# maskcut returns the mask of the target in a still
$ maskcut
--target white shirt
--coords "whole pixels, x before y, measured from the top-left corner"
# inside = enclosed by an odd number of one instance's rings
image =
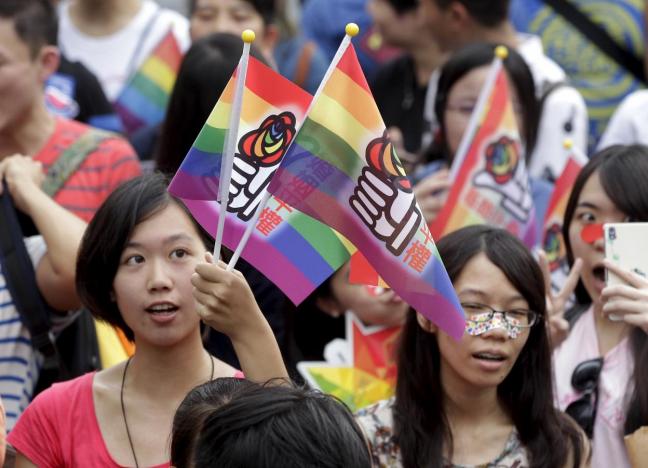
[[[170,28],[172,28],[181,50],[186,51],[190,45],[189,26],[188,20],[177,12],[162,8],[151,0],[143,0],[139,11],[125,27],[111,35],[99,37],[87,35],[78,30],[71,20],[69,14],[69,0],[65,0],[61,5],[59,11],[59,46],[68,59],[81,62],[97,76],[109,100],[113,102],[130,76],[135,72],[140,64],[144,61]]]
[[[529,171],[530,177],[555,180],[563,170],[569,155],[563,146],[565,139],[570,137],[575,147],[585,153],[587,146],[588,122],[587,109],[584,99],[576,89],[570,86],[561,86],[550,93],[543,104],[542,115],[539,123],[536,146],[530,160]],[[567,78],[565,73],[558,64],[544,54],[540,37],[528,34],[518,33],[517,36],[519,45],[517,51],[526,62],[533,76],[537,97],[541,98],[547,89],[554,84],[565,82]],[[438,69],[430,77],[424,110],[424,117],[430,124],[430,134],[424,135],[423,148],[430,144],[431,137],[439,126],[434,113],[434,106],[440,73]]]
[[[613,115],[598,145],[598,150],[603,149],[616,144],[622,144],[626,145],[635,144],[639,144],[648,145],[648,90],[640,90],[632,93],[623,100]]]

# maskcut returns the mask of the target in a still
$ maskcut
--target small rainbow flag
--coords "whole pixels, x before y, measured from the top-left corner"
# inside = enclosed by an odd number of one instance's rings
[[[182,53],[173,33],[170,29],[152,52],[126,84],[114,103],[115,110],[121,119],[125,130],[130,134],[141,128],[155,126],[163,121],[168,103],[182,59]]]
[[[570,155],[561,174],[555,183],[554,189],[549,202],[543,226],[543,234],[542,247],[545,252],[551,273],[552,288],[557,291],[561,289],[569,273],[569,267],[566,255],[566,249],[562,232],[562,228],[565,210],[574,182],[580,171],[587,162],[588,158],[576,148],[571,147]]]
[[[272,180],[269,191],[296,208],[328,225],[344,236],[359,249],[394,291],[407,302],[454,337],[461,337],[464,332],[463,311],[414,197],[413,191],[389,139],[384,124],[360,66],[354,49],[347,36],[334,61],[305,121]]]
[[[234,251],[274,172],[296,132],[295,128],[303,121],[306,110],[312,98],[309,94],[250,56],[246,77],[234,163],[228,203],[228,213],[223,238],[223,244]],[[349,250],[354,250],[347,241],[327,227],[300,212],[277,197],[272,197],[263,209],[242,256],[278,286],[295,304],[299,303],[336,270],[349,259]],[[215,235],[219,216],[219,205],[216,201],[218,192],[222,155],[228,135],[228,129],[235,85],[235,80],[231,78],[169,187],[170,193],[182,199],[197,220],[211,235]]]
[[[430,226],[432,233],[437,238],[463,227],[475,224],[489,224],[504,228],[519,238],[531,249],[537,242],[535,214],[524,154],[511,102],[508,80],[500,58],[495,58],[468,127],[465,131],[451,169],[451,176],[454,181],[446,203],[436,219]]]
[[[402,327],[390,327],[376,326],[366,327],[349,311],[346,315],[346,339],[344,345],[345,349],[338,349],[336,355],[343,355],[347,362],[303,361],[297,364],[298,371],[311,386],[338,397],[354,411],[391,397],[394,394],[397,374],[396,351]]]

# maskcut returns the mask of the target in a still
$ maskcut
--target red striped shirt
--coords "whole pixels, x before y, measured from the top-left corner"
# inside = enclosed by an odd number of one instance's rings
[[[67,180],[64,185],[54,197],[58,203],[88,222],[102,203],[113,190],[123,182],[141,174],[140,164],[134,149],[122,138],[116,135],[102,141],[96,150],[91,152]],[[57,118],[56,126],[52,135],[41,150],[33,158],[43,163],[46,172],[62,153],[66,149],[91,128],[87,125],[74,121],[61,118]]]

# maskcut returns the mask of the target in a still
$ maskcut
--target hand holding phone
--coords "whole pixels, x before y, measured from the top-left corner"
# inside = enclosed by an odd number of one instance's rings
[[[605,255],[606,259],[624,270],[633,272],[639,276],[648,279],[648,250],[645,246],[648,241],[648,223],[612,223],[604,225],[605,247]],[[630,284],[618,275],[606,268],[606,285],[611,286],[619,284]],[[619,321],[624,319],[621,316],[609,313],[608,318],[613,321]]]

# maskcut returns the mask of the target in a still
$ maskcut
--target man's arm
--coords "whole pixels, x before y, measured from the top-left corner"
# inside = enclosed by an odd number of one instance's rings
[[[41,164],[28,157],[16,155],[6,158],[0,162],[0,180],[5,180],[17,208],[31,217],[47,246],[47,252],[36,267],[36,279],[40,290],[48,304],[57,310],[65,311],[77,308],[80,303],[76,293],[75,282],[76,261],[78,248],[85,229],[85,223],[80,219],[59,205],[41,190],[40,185],[43,179]]]

